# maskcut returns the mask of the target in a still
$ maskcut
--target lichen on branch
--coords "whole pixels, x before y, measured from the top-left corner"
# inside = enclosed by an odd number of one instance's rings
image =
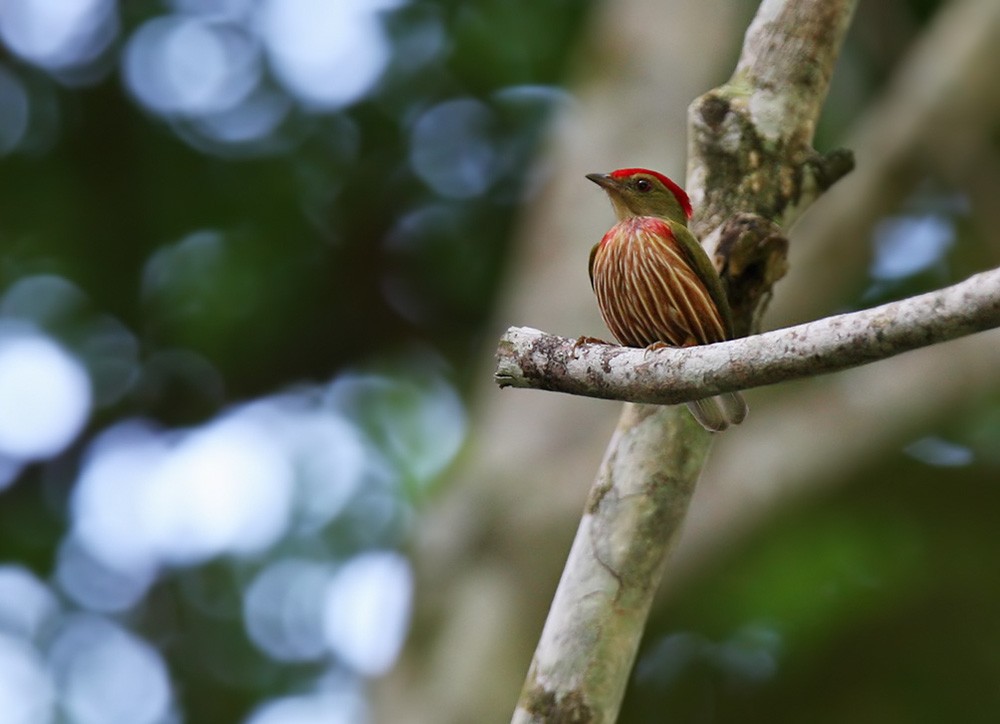
[[[608,399],[654,404],[675,404],[715,394],[833,372],[891,357],[897,354],[1000,326],[1000,268],[978,274],[953,286],[859,312],[843,314],[792,327],[712,345],[650,351],[604,344],[580,344],[575,340],[553,336],[528,328],[510,328],[498,347],[496,381],[502,387],[535,388]]]
[[[734,321],[741,330],[754,331],[772,285],[784,270],[783,236],[769,225],[785,228],[820,192],[850,168],[843,153],[823,158],[811,148],[813,133],[839,50],[856,0],[763,0],[747,33],[741,58],[730,83],[696,100],[689,110],[689,162],[686,188],[697,210],[691,226],[698,239],[718,243],[726,235],[717,229],[740,213],[763,219],[764,235],[747,228],[734,236],[747,238],[720,251],[706,243],[729,286],[731,302],[742,314]],[[709,447],[710,437],[684,409],[626,405],[592,488],[591,498],[601,502],[588,507],[579,527],[513,718],[513,722],[587,721],[611,724],[617,715],[666,554],[682,520]],[[527,357],[540,369],[551,363],[571,368],[573,355],[558,355],[560,341],[547,340],[544,357]],[[729,257],[755,249],[746,259],[764,260],[764,268]],[[760,283],[743,285],[740,277],[752,271]],[[500,353],[517,349],[513,340],[502,342]],[[645,522],[656,520],[655,533]]]

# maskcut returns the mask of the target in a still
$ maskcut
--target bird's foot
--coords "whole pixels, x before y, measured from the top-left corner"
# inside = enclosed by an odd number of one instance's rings
[[[662,341],[656,341],[651,344],[646,346],[644,350],[644,359],[648,357],[649,353],[657,351],[661,349],[667,348],[672,346]]]
[[[573,349],[575,350],[580,347],[587,344],[598,344],[609,345],[611,343],[595,337],[585,336],[579,336],[573,343]]]

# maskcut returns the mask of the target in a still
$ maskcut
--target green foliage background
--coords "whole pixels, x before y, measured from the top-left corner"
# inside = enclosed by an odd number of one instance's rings
[[[332,671],[353,675],[341,661],[286,663],[271,658],[248,640],[240,600],[255,572],[284,556],[345,560],[364,550],[403,549],[426,501],[438,492],[441,468],[421,468],[418,453],[429,446],[418,409],[424,394],[441,383],[467,397],[475,357],[492,344],[487,325],[506,268],[518,212],[540,186],[539,140],[551,113],[572,102],[566,85],[583,60],[574,55],[592,4],[565,0],[424,0],[393,5],[379,15],[393,47],[389,66],[363,99],[337,110],[316,110],[287,92],[267,69],[261,83],[289,96],[292,109],[267,142],[251,147],[199,144],[193,119],[144,109],[124,87],[120,64],[124,46],[142,24],[179,6],[143,0],[119,5],[120,33],[87,83],[69,82],[3,48],[0,66],[23,82],[37,111],[22,142],[0,159],[0,293],[31,277],[52,274],[78,289],[84,299],[71,315],[46,318],[43,309],[27,311],[71,350],[96,316],[115,319],[135,340],[130,365],[111,371],[124,391],[97,405],[81,437],[57,457],[27,465],[0,495],[0,564],[23,566],[54,590],[66,615],[86,609],[60,590],[53,571],[68,536],[73,491],[91,440],[119,421],[142,417],[171,430],[200,425],[236,405],[295,386],[324,384],[358,370],[400,382],[393,392],[355,399],[345,408],[367,441],[392,463],[397,506],[375,536],[362,500],[309,539],[286,537],[257,557],[222,557],[193,567],[165,567],[140,603],[111,617],[156,647],[167,663],[180,718],[195,722],[241,721],[266,700],[304,690]],[[997,611],[1000,593],[993,552],[1000,417],[998,399],[973,400],[927,442],[891,452],[828,497],[791,510],[653,616],[621,721],[990,721],[1000,705]],[[886,14],[907,19],[907,27],[878,28],[878,12],[862,9],[841,64],[816,146],[837,144],[866,101],[879,93],[895,62],[938,10],[936,2],[898,0]],[[966,223],[961,190],[929,177],[901,214],[943,214],[955,228],[956,240],[934,263],[899,279],[859,279],[844,308],[866,306],[956,281],[988,263],[985,244]],[[456,101],[470,104],[482,124],[469,132],[492,154],[482,192],[445,195],[414,170],[415,123],[429,108]],[[179,353],[187,363],[159,364]]]

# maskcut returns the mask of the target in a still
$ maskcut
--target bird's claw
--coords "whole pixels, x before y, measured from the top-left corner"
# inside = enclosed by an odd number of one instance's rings
[[[598,338],[587,336],[579,336],[573,343],[573,351],[584,345],[589,344],[600,344],[607,345],[611,343]]]
[[[648,358],[649,353],[657,351],[671,346],[662,341],[656,341],[645,347],[644,352],[644,359]]]

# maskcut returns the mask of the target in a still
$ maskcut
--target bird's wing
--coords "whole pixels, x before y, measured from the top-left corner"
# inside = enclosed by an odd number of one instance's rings
[[[601,243],[600,241],[599,243],[595,244],[591,250],[589,257],[588,271],[592,288],[595,289],[594,274],[594,264],[596,255]]]
[[[704,249],[687,227],[671,220],[666,220],[679,247],[689,263],[703,281],[707,290],[715,303],[729,338],[733,336],[733,327],[732,314],[725,291],[718,273]]]

